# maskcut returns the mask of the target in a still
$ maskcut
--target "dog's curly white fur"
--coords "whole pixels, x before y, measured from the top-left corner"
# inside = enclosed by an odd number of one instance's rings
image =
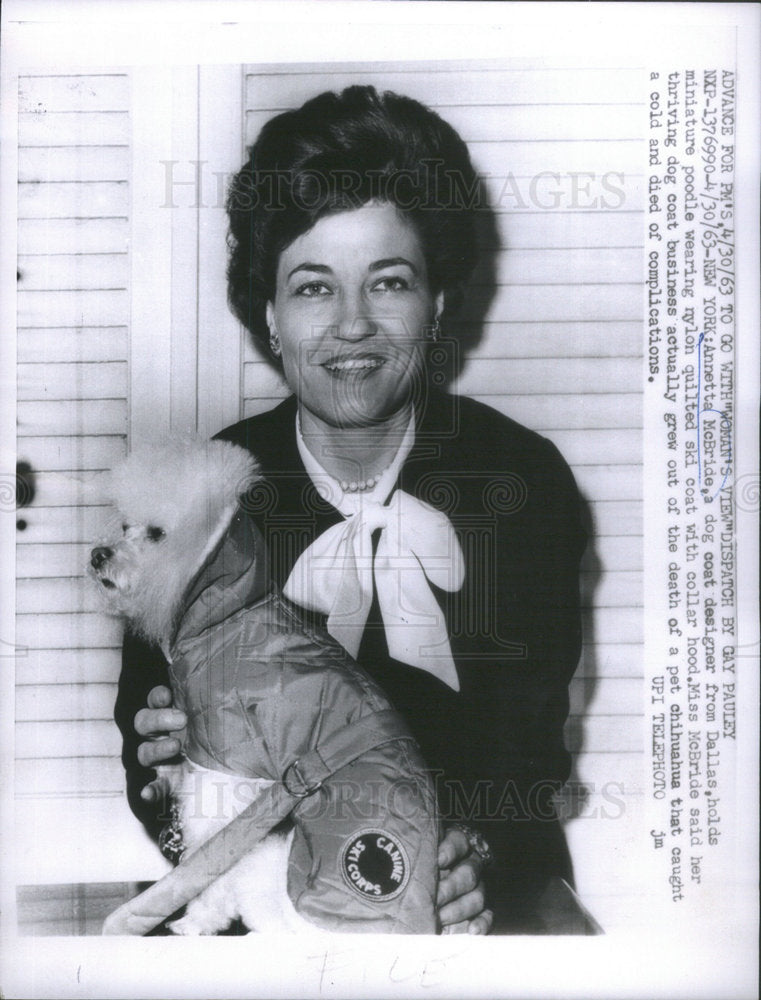
[[[226,442],[185,437],[163,444],[147,444],[138,448],[111,474],[110,492],[118,513],[111,532],[92,550],[88,572],[97,582],[107,610],[125,618],[136,632],[167,651],[187,587],[223,535],[237,507],[239,499],[257,480],[257,464],[245,450]],[[169,927],[177,934],[211,934],[228,926],[239,915],[251,930],[313,931],[317,929],[298,915],[287,894],[286,877],[290,837],[273,833],[186,907],[186,915]],[[266,783],[212,770],[185,761],[184,765],[160,768],[178,805],[185,849],[191,853],[234,817]]]

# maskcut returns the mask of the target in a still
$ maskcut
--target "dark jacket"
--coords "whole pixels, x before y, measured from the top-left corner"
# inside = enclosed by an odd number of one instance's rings
[[[436,779],[441,813],[480,829],[497,859],[488,874],[487,889],[502,931],[518,925],[551,874],[572,877],[566,844],[551,803],[552,794],[570,775],[570,757],[563,743],[563,728],[568,712],[568,684],[579,659],[581,636],[577,573],[586,538],[581,522],[579,498],[571,472],[553,444],[492,409],[470,399],[431,392],[416,404],[417,438],[396,485],[449,515],[466,561],[465,583],[459,593],[436,592],[447,626],[461,687],[457,693],[428,673],[390,659],[377,604],[372,608],[357,660],[380,685],[409,724]],[[296,400],[292,396],[274,409],[230,427],[219,436],[249,448],[258,458],[265,479],[246,503],[265,537],[273,583],[282,588],[297,557],[318,535],[342,519],[338,512],[319,497],[301,462],[295,439]],[[124,757],[133,808],[151,824],[138,794],[148,775],[136,765],[133,720],[151,687],[167,676],[159,658],[131,642],[127,643],[116,716],[125,735]]]

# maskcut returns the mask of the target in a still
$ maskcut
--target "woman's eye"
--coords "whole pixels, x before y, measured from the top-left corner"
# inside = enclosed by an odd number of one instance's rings
[[[156,542],[160,540],[165,536],[165,532],[162,528],[154,526],[150,526],[146,529],[146,533],[149,540]]]
[[[305,297],[316,297],[331,294],[331,289],[321,281],[312,281],[299,286],[296,290],[295,295]]]
[[[406,278],[396,275],[392,275],[381,278],[376,284],[375,288],[381,291],[401,291],[410,289],[410,284]]]

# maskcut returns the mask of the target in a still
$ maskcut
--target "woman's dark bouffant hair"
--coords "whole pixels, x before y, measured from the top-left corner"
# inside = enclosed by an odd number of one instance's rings
[[[412,99],[389,92],[380,94],[371,86],[352,86],[339,93],[326,92],[308,101],[299,109],[283,113],[267,122],[250,151],[248,161],[233,179],[228,195],[229,234],[228,297],[233,312],[255,337],[266,341],[268,334],[265,318],[265,302],[274,299],[277,262],[282,251],[326,214],[357,208],[373,200],[393,203],[415,224],[421,242],[433,292],[445,291],[448,307],[469,278],[476,260],[475,209],[480,205],[480,186],[466,147],[454,129],[430,109]]]

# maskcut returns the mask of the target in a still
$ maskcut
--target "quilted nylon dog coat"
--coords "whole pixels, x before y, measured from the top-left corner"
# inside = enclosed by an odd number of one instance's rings
[[[298,757],[318,749],[330,735],[361,718],[379,713],[378,719],[390,718],[388,698],[327,633],[312,626],[268,584],[263,536],[244,511],[239,508],[223,538],[188,589],[170,649],[170,675],[175,703],[188,717],[183,753],[200,766],[244,776],[298,784]],[[416,742],[408,735],[398,737],[400,720],[394,714],[389,740],[328,777],[317,791],[298,799],[291,815],[295,829],[288,870],[288,892],[299,914],[326,930],[384,933],[435,933],[438,829],[434,791]]]

